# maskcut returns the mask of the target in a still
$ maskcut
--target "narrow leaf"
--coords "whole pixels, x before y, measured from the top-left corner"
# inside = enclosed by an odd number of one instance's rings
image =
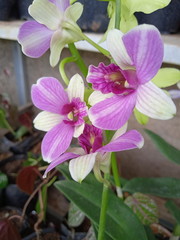
[[[161,153],[165,156],[170,160],[177,164],[180,164],[180,150],[179,150],[171,145],[158,135],[153,132],[149,130],[145,129],[145,131],[152,140]]]
[[[178,224],[180,224],[180,209],[173,201],[169,200],[170,201],[167,201],[165,205],[167,209],[168,209],[175,219]]]
[[[7,175],[1,172],[0,173],[0,189],[5,188],[8,184],[8,180]]]
[[[149,194],[167,198],[180,198],[180,179],[172,178],[134,178],[130,180],[123,186],[123,191],[132,193],[139,192],[146,194]]]
[[[138,219],[133,213],[123,202],[123,201],[118,198],[110,191],[109,198],[109,203],[107,213],[106,234],[109,236],[107,240],[111,239],[118,240],[116,239],[131,240],[137,239],[142,240],[147,240],[147,238],[144,229]],[[79,184],[73,181],[58,181],[60,182],[55,182],[55,186],[70,200],[74,202],[85,214],[96,226],[98,226],[99,220],[101,201],[102,188],[102,184],[98,183],[94,184],[89,184],[84,181],[83,183]],[[128,230],[131,229],[131,231]]]

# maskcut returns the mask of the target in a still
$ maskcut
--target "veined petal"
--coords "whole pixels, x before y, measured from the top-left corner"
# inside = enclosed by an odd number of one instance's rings
[[[83,10],[83,5],[81,3],[77,2],[75,3],[66,9],[65,14],[66,18],[69,19],[73,20],[75,22],[79,19],[82,14]]]
[[[95,104],[100,102],[108,98],[110,98],[114,96],[114,94],[112,93],[104,94],[100,91],[95,91],[89,96],[88,103],[89,105],[94,106]]]
[[[50,43],[53,32],[54,31],[50,30],[45,26],[36,22],[37,21],[26,21],[21,27],[19,31],[18,37],[18,41],[22,46],[22,50],[24,54],[30,57],[37,58],[43,55],[50,47]]]
[[[133,62],[127,51],[122,39],[123,35],[123,34],[120,30],[114,29],[110,31],[109,32],[107,36],[107,45],[110,52],[113,58],[118,65],[119,65],[121,69],[129,69],[133,68]]]
[[[92,107],[90,108],[89,113],[89,117],[93,125],[99,128],[109,130],[116,130],[123,126],[127,121],[131,115],[136,101],[136,92],[133,92],[129,94],[124,96],[114,96],[96,104]]]
[[[39,130],[44,131],[48,131],[52,129],[54,127],[62,122],[63,116],[62,116],[59,114],[57,114],[45,111],[43,111],[39,113],[36,117],[33,122],[34,123],[34,127]]]
[[[67,90],[67,91],[69,98],[70,102],[71,102],[73,98],[80,98],[82,102],[84,99],[84,83],[82,78],[79,74],[75,74],[70,80]]]
[[[127,131],[128,123],[127,121],[121,128],[117,130],[113,136],[111,141],[114,140],[125,133]]]
[[[144,140],[142,136],[138,131],[134,130],[131,130],[126,133],[122,135],[114,140],[113,140],[108,144],[104,146],[97,150],[99,152],[116,152],[121,151],[128,150],[136,148],[142,148],[142,147],[144,144]]]
[[[176,112],[176,107],[175,105],[169,96],[162,90],[152,83],[150,82],[143,85],[140,85],[138,89],[137,99],[136,106],[137,109],[144,114],[152,118],[165,120],[167,119],[171,119],[174,115]]]
[[[124,44],[128,54],[132,60],[136,69],[137,77],[139,81],[140,84],[143,84],[149,81],[155,76],[159,69],[162,63],[163,57],[163,44],[160,33],[156,27],[152,25],[143,24],[136,27],[127,33],[122,37]]]
[[[83,132],[85,125],[84,123],[78,126],[75,126],[75,128],[73,137],[78,138]]]
[[[51,162],[50,164],[47,168],[43,176],[43,178],[46,178],[48,172],[50,171],[60,164],[68,160],[79,156],[79,155],[73,153],[67,152],[69,153],[65,153],[56,159]]]
[[[74,180],[78,182],[82,182],[83,179],[90,173],[93,168],[96,158],[97,153],[91,153],[93,154],[89,154],[82,156],[79,157],[70,161],[69,166],[69,170],[71,175]]]
[[[50,29],[53,30],[57,30],[60,22],[61,21],[63,16],[62,14],[56,6],[48,0],[34,0],[32,4],[33,5],[30,5],[29,9],[28,9],[31,16],[38,22],[45,25],[46,26]]]
[[[69,103],[68,97],[66,92],[65,92],[63,87],[57,79],[52,77],[43,77],[45,78],[40,78],[37,82],[37,84],[33,84],[32,86],[31,93],[31,97],[34,105],[40,109],[43,110],[54,113],[60,113],[62,108],[65,104]]]
[[[42,154],[44,161],[50,162],[56,159],[63,153],[66,151],[70,144],[73,136],[74,131],[74,127],[68,124],[66,124],[63,122],[56,126],[48,132],[46,134],[43,139],[41,147],[42,149]]]
[[[56,5],[61,12],[64,12],[70,5],[70,0],[48,0],[51,2]]]

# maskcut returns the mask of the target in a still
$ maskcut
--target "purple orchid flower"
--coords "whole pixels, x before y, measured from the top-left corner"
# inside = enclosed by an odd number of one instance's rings
[[[136,148],[140,148],[144,145],[144,140],[142,136],[139,132],[135,130],[131,130],[126,133],[127,125],[125,125],[117,131],[111,140],[108,144],[103,146],[103,135],[101,130],[92,125],[86,124],[84,130],[83,134],[78,137],[79,143],[82,148],[72,148],[70,152],[65,153],[55,160],[51,162],[51,163],[46,170],[43,177],[46,177],[47,173],[58,165],[62,163],[67,160],[72,159],[69,164],[69,168],[71,176],[75,181],[80,182],[89,174],[96,164],[102,169],[109,167],[110,157],[110,152],[115,152],[127,150]]]
[[[89,111],[89,117],[93,125],[102,129],[116,130],[122,126],[130,117],[134,108],[136,107],[138,111],[152,118],[159,119],[169,119],[173,117],[176,112],[176,108],[172,100],[166,93],[151,82],[150,81],[157,73],[162,63],[163,57],[163,45],[159,31],[154,26],[145,24],[136,27],[124,35],[119,30],[115,29],[109,32],[107,39],[108,48],[111,54],[118,66],[113,63],[106,67],[103,63],[100,63],[98,67],[91,65],[88,72],[87,81],[90,82],[95,90],[90,97],[89,100],[90,105],[92,106]]]
[[[84,84],[82,79],[80,75],[76,74],[71,78],[70,82],[66,91],[57,79],[50,77],[45,77],[38,80],[37,83],[32,86],[31,94],[34,105],[43,111],[38,114],[34,121],[34,126],[38,129],[47,132],[43,139],[41,149],[42,147],[42,156],[45,161],[50,162],[58,157],[67,150],[70,144],[73,137],[79,137],[83,132],[85,123],[83,118],[87,115],[87,108],[85,102],[83,101],[84,97]]]
[[[24,54],[30,57],[34,58],[38,58],[41,56],[50,48],[51,52],[50,57],[50,64],[54,67],[58,63],[60,56],[62,50],[66,44],[81,40],[80,34],[64,26],[64,24],[68,24],[74,27],[77,31],[81,31],[76,22],[82,14],[83,8],[80,3],[76,3],[70,6],[70,0],[34,0],[32,4],[29,8],[29,12],[31,16],[36,20],[34,21],[28,21],[23,24],[20,29],[18,36],[18,41],[22,46],[22,50]]]

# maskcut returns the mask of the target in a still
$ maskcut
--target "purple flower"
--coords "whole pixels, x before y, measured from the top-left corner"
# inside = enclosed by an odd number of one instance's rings
[[[82,148],[72,148],[70,152],[65,153],[55,160],[51,162],[51,163],[46,170],[43,177],[46,177],[47,173],[58,165],[67,160],[72,159],[69,164],[69,168],[71,176],[75,181],[80,182],[89,174],[92,169],[98,166],[102,171],[107,171],[103,169],[109,168],[110,158],[110,153],[115,152],[127,150],[136,148],[140,148],[144,145],[144,140],[141,134],[135,130],[131,130],[126,133],[127,125],[117,131],[111,140],[108,144],[103,146],[102,141],[103,139],[102,130],[99,129],[91,125],[87,124],[86,123],[83,134],[79,138],[79,143]]]
[[[79,137],[82,133],[84,129],[84,117],[87,116],[87,108],[85,102],[83,101],[84,95],[84,84],[82,79],[80,75],[77,74],[72,77],[68,86],[67,91],[64,90],[62,86],[57,79],[50,77],[45,77],[38,80],[37,83],[32,86],[31,94],[34,105],[43,111],[38,114],[34,121],[34,126],[38,129],[47,132],[43,139],[42,144],[42,156],[45,161],[49,162],[57,158],[66,151],[70,144],[73,137]]]
[[[124,124],[125,124],[131,115],[134,108],[136,107],[138,111],[152,118],[159,119],[171,119],[176,112],[176,108],[170,97],[162,90],[156,86],[150,81],[157,73],[162,63],[163,55],[163,45],[159,31],[154,26],[148,25],[140,25],[123,35],[120,30],[115,29],[109,32],[107,39],[108,48],[112,56],[118,65],[112,64],[106,66],[101,62],[98,67],[92,66],[89,67],[89,72],[86,80],[91,83],[96,91],[92,93],[89,99],[89,102],[92,106],[89,111],[89,117],[93,125],[102,129],[114,130],[119,128]]]
[[[76,22],[82,14],[83,8],[80,3],[76,3],[70,6],[69,0],[34,0],[32,5],[30,5],[29,10],[30,15],[36,20],[34,21],[28,21],[23,24],[20,29],[18,37],[18,41],[22,46],[22,50],[24,53],[26,55],[33,58],[37,58],[41,56],[50,48],[51,52],[50,57],[50,64],[54,67],[58,63],[60,56],[62,50],[66,44],[74,42],[80,40],[81,38],[77,31],[81,31],[77,26]],[[63,26],[68,25],[75,28],[76,32]]]

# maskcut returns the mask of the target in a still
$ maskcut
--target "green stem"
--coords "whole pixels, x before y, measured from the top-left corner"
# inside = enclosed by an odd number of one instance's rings
[[[117,163],[116,156],[114,152],[112,152],[111,157],[111,163],[113,175],[115,183],[117,195],[119,198],[123,198],[122,190],[121,188],[121,184],[119,174]]]
[[[121,14],[121,0],[116,0],[116,5],[115,20],[115,28],[120,29]]]
[[[104,240],[105,231],[106,221],[106,217],[107,213],[106,215],[108,205],[109,195],[109,188],[107,184],[105,183],[104,182],[102,196],[101,208],[99,224],[98,239],[99,240]],[[110,177],[111,176],[107,173],[105,174],[105,178],[108,182],[108,180]]]
[[[73,56],[69,57],[67,57],[62,60],[59,65],[59,71],[63,80],[64,80],[65,84],[68,85],[69,83],[69,79],[66,74],[65,71],[65,65],[70,62],[75,62],[76,60],[77,59]]]
[[[84,39],[85,40],[93,46],[100,52],[104,55],[108,57],[110,57],[110,55],[108,51],[99,45],[97,44],[86,35],[82,33],[82,35]]]
[[[85,78],[87,76],[88,70],[88,69],[83,60],[74,44],[75,43],[71,43],[69,44],[68,44],[70,52],[71,52],[72,56],[76,58],[76,59],[75,61],[81,71]]]

